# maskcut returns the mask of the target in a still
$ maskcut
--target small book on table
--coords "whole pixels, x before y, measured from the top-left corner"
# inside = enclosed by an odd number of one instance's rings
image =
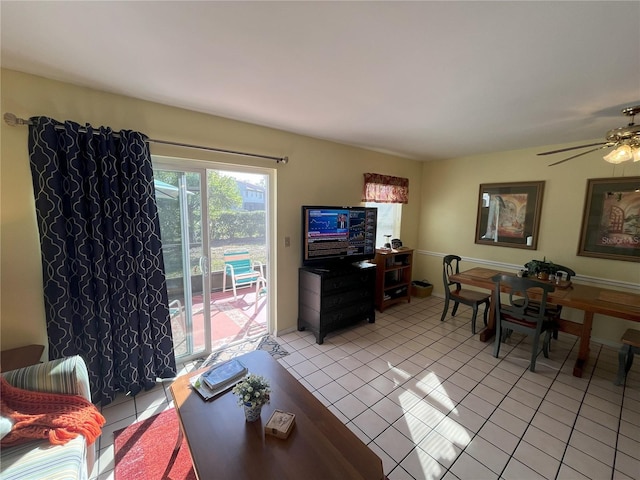
[[[214,366],[203,374],[202,379],[209,387],[214,390],[233,383],[237,383],[237,380],[245,376],[248,370],[239,360],[232,359],[221,364]]]
[[[232,359],[219,365],[217,365],[206,371],[198,375],[193,376],[190,380],[191,387],[195,390],[202,396],[204,400],[209,400],[232,387],[246,375],[248,370],[241,362]]]

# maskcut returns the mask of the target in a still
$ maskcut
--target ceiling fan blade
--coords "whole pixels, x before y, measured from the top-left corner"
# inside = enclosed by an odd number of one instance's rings
[[[597,143],[587,144],[583,145],[565,148],[556,150],[539,153],[537,155],[541,156],[542,155],[546,155],[564,152],[573,150],[583,148],[601,145],[605,145],[609,143],[610,142],[599,142]]]
[[[599,150],[612,146],[608,142],[607,144],[578,154],[572,156],[548,165],[550,166],[554,166],[579,157],[590,153]]]

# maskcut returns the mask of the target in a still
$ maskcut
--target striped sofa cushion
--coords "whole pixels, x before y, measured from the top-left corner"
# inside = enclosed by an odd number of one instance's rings
[[[24,389],[34,391],[80,395],[91,402],[88,372],[85,363],[80,356],[74,356],[42,363],[3,373],[4,378],[13,386]]]
[[[79,479],[84,480],[88,479],[87,468],[87,449],[86,442],[83,436],[79,436],[64,445],[52,445],[47,441],[36,441],[0,450],[0,460],[1,464],[0,479],[5,480],[64,480]]]
[[[86,480],[95,460],[95,444],[87,447],[84,436],[79,436],[63,445],[52,445],[46,440],[29,442],[21,445],[0,449],[0,480],[56,480],[79,479]],[[45,392],[79,395],[91,401],[88,373],[85,363],[79,355],[51,361],[2,373],[3,377],[13,386],[27,390]]]

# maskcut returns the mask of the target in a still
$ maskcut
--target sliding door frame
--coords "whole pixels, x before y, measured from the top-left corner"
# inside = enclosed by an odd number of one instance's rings
[[[267,179],[267,188],[265,194],[265,216],[266,228],[265,237],[267,257],[267,265],[265,273],[267,285],[267,333],[271,334],[275,332],[277,323],[276,314],[277,285],[276,252],[276,199],[275,190],[277,169],[245,165],[224,163],[157,155],[152,155],[152,164],[154,169],[162,170],[192,172],[202,173],[203,191],[206,191],[207,178],[206,174],[207,170],[211,170],[264,175]],[[212,337],[210,315],[209,311],[209,319],[205,324],[205,352],[199,352],[180,357],[180,361],[189,361],[207,355],[211,352],[211,341]],[[202,234],[203,244],[207,247],[206,264],[207,274],[203,277],[204,287],[210,292],[210,277],[211,254],[208,228],[203,228]],[[204,225],[209,225],[209,215],[206,203],[206,195],[201,195],[201,208]]]

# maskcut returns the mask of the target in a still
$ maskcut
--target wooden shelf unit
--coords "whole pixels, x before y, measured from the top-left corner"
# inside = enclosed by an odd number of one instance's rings
[[[374,262],[377,266],[376,273],[376,283],[375,304],[377,309],[382,312],[389,306],[405,301],[410,302],[410,290],[412,278],[413,249],[402,248],[392,250],[380,249],[376,250],[376,254]]]

